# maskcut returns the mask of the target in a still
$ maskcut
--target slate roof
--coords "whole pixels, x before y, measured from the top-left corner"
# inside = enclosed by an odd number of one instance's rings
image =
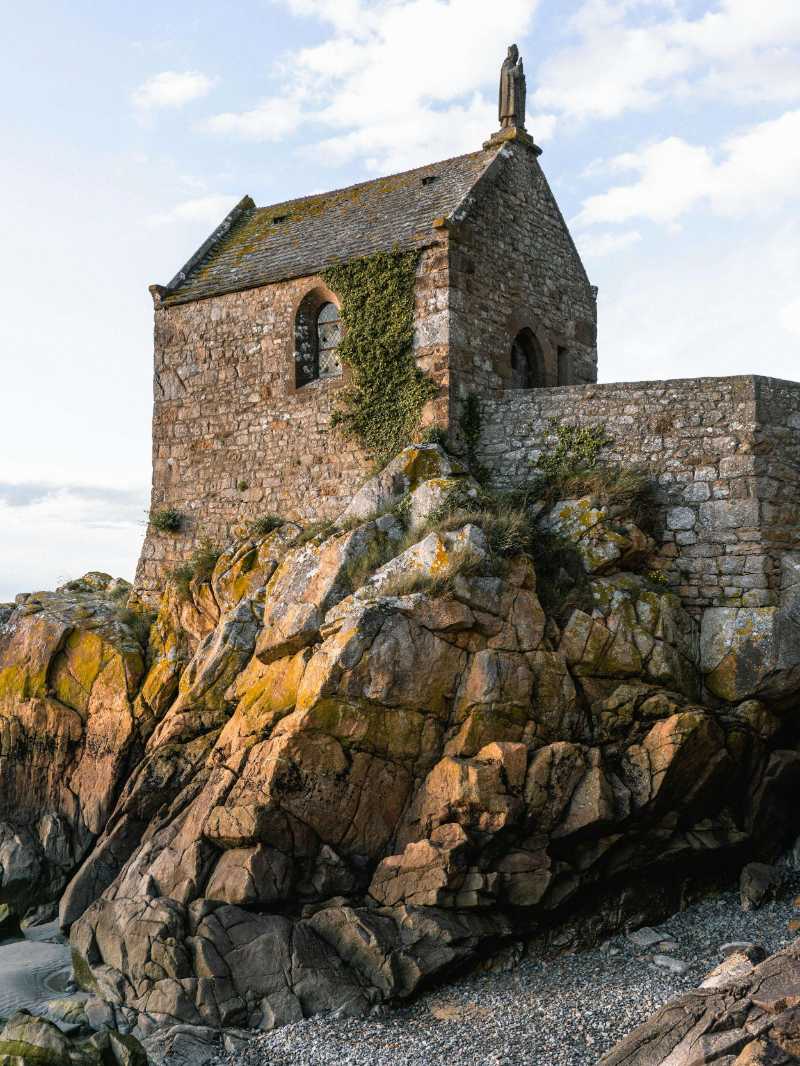
[[[293,278],[316,274],[336,263],[397,247],[405,250],[431,243],[433,221],[452,215],[496,156],[499,149],[495,147],[342,189],[259,208],[246,196],[168,285],[162,301],[167,306]]]

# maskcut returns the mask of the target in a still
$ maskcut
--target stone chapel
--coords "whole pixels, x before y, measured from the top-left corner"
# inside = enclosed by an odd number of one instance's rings
[[[342,189],[260,208],[246,195],[166,286],[150,286],[155,308],[155,346],[152,510],[171,507],[183,515],[181,533],[170,538],[148,531],[137,576],[139,589],[155,588],[164,568],[182,557],[201,534],[221,540],[236,522],[269,512],[300,519],[332,517],[342,509],[369,469],[369,459],[330,430],[331,411],[348,371],[336,355],[342,331],[337,293],[329,290],[321,275],[330,265],[390,250],[418,250],[413,352],[417,365],[438,387],[424,414],[422,422],[450,429],[465,396],[596,382],[596,295],[539,162],[540,150],[525,128],[525,76],[516,46],[512,46],[500,74],[499,129],[475,152]]]

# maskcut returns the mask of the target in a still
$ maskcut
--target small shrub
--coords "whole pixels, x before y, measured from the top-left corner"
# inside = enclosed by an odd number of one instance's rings
[[[294,543],[298,546],[305,544],[316,538],[322,536],[324,540],[335,531],[334,521],[330,520],[322,520],[310,524],[302,530]]]
[[[258,517],[251,523],[249,529],[251,534],[256,537],[265,536],[285,524],[284,520],[278,516],[273,514],[267,514]]]
[[[601,426],[569,426],[551,420],[550,427],[556,438],[555,446],[540,456],[536,465],[548,482],[559,484],[569,479],[583,475],[595,469],[602,448],[612,442]]]
[[[436,444],[446,449],[448,442],[448,434],[442,427],[436,426],[430,426],[423,431],[420,435],[420,443],[425,444]]]
[[[144,610],[136,610],[125,607],[118,607],[115,612],[116,618],[131,630],[134,637],[141,647],[146,650],[149,642],[150,632],[156,617],[155,613]]]
[[[669,586],[669,579],[667,574],[663,570],[657,569],[650,569],[645,575],[647,580],[651,583],[661,587]]]
[[[187,563],[177,565],[168,574],[169,579],[183,596],[188,596],[190,584],[194,576],[194,570],[191,564]]]
[[[467,465],[472,475],[481,485],[487,481],[489,472],[485,466],[478,461],[477,454],[482,428],[482,414],[477,394],[471,393],[466,398],[459,419],[459,427],[465,442]]]
[[[183,518],[180,512],[172,508],[166,508],[148,512],[148,518],[149,524],[155,529],[160,532],[168,532],[172,533],[177,532],[181,529],[183,522]]]
[[[237,491],[242,492],[246,491],[249,487],[249,482],[244,479],[239,479],[236,484]]]
[[[204,581],[209,579],[221,554],[221,549],[207,538],[203,538],[196,547],[190,559],[194,577],[200,581]]]

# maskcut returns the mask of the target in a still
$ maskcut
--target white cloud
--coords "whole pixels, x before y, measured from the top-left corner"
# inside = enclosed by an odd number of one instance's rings
[[[159,226],[178,222],[201,223],[212,226],[220,223],[240,199],[238,196],[210,195],[188,199],[177,204],[169,210],[151,215],[148,220],[150,226]]]
[[[198,71],[177,72],[173,71],[165,71],[150,77],[131,94],[132,101],[137,108],[143,111],[181,108],[191,101],[206,96],[216,84],[216,80]]]
[[[664,224],[674,223],[694,208],[704,205],[717,215],[734,217],[750,213],[767,214],[782,210],[788,201],[800,197],[800,110],[794,110],[728,138],[723,144],[717,158],[707,147],[690,144],[676,136],[613,158],[604,167],[610,173],[634,172],[638,179],[630,184],[618,185],[585,200],[575,222],[580,226],[627,222],[640,217]],[[590,172],[597,174],[602,167],[594,163]]]
[[[280,141],[297,125],[300,115],[300,104],[296,99],[275,97],[265,99],[252,109],[238,113],[232,112],[218,114],[205,122],[204,126],[211,132],[234,135],[243,140],[258,141]]]
[[[581,235],[577,240],[579,252],[584,259],[590,259],[601,258],[622,251],[639,243],[642,238],[640,233],[635,230],[619,233],[615,232],[587,233]]]
[[[783,306],[780,311],[779,315],[779,319],[785,330],[794,336],[800,339],[800,298],[796,298]]]
[[[286,90],[246,111],[217,115],[205,124],[209,130],[247,140],[279,141],[293,130],[312,125],[322,130],[318,148],[329,162],[343,163],[355,157],[367,158],[375,170],[407,166],[478,146],[497,126],[495,95],[499,66],[507,45],[527,31],[540,0],[504,0],[502,20],[486,0],[276,0],[297,16],[314,16],[330,27],[330,35],[319,44],[285,55],[279,73]],[[528,122],[537,138],[548,133],[555,119],[545,115],[539,125]]]
[[[723,99],[792,101],[800,98],[800,4],[795,0],[772,0],[765,6],[750,0],[718,0],[713,10],[695,19],[684,16],[682,3],[665,0],[585,0],[569,25],[577,39],[544,63],[535,100],[538,107],[579,117],[613,118],[629,110],[645,110],[665,99],[699,95]]]

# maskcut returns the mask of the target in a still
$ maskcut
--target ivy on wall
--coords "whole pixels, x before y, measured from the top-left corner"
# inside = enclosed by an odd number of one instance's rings
[[[332,267],[324,273],[325,282],[339,298],[345,331],[338,350],[343,363],[351,368],[353,382],[342,390],[333,421],[350,437],[358,441],[380,466],[385,464],[411,440],[418,426],[424,404],[435,394],[435,386],[418,368],[412,355],[415,282],[419,253],[391,251],[355,260]]]

